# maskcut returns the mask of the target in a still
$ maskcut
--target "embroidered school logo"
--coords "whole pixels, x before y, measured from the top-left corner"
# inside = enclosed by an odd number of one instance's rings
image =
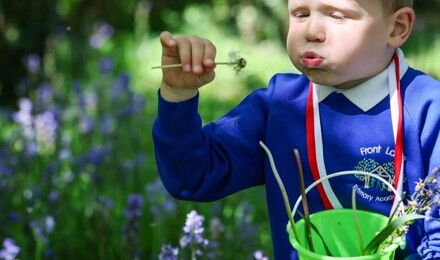
[[[394,185],[395,180],[394,169],[394,163],[392,162],[381,164],[372,159],[364,159],[358,163],[354,170],[367,172],[375,174],[383,178],[391,184]],[[376,179],[369,176],[361,175],[355,175],[359,180],[364,182],[364,188],[371,188],[376,189],[382,191],[384,190],[391,191],[385,184]]]

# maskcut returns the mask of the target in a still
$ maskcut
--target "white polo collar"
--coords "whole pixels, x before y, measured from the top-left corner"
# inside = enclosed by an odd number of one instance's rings
[[[338,89],[332,86],[319,85],[317,84],[318,97],[320,102],[333,92],[341,93],[354,104],[365,112],[369,110],[375,106],[387,96],[389,95],[388,76],[388,70],[392,64],[390,64],[387,69],[386,69],[374,77],[363,83],[355,87],[345,90]],[[400,65],[400,80],[406,72],[408,70],[409,66],[404,57],[403,51],[398,48],[397,53],[399,57]]]

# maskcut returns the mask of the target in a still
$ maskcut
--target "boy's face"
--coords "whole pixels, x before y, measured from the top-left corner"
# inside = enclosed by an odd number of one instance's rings
[[[386,68],[390,61],[394,50],[387,44],[392,31],[392,25],[389,21],[391,16],[385,15],[378,1],[366,0],[289,0],[290,24],[287,40],[287,48],[290,58],[297,69],[308,76],[315,84],[330,85],[340,88],[350,88],[367,80]]]

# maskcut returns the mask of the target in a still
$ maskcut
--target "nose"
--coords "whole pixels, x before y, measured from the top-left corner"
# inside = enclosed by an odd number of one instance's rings
[[[305,36],[305,39],[310,42],[322,42],[326,40],[325,26],[322,18],[313,16],[310,16],[308,20],[307,19],[307,24]]]

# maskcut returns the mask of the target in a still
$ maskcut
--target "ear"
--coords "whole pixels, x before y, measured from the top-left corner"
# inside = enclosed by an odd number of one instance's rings
[[[403,7],[395,12],[395,13],[391,15],[391,31],[388,43],[392,48],[398,48],[406,42],[412,31],[414,25],[415,17],[415,13],[413,9],[408,7]]]

